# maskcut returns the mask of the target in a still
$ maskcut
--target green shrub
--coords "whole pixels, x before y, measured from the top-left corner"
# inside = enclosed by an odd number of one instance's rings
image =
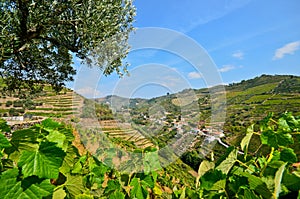
[[[7,101],[6,103],[6,107],[10,107],[13,103],[12,101]]]

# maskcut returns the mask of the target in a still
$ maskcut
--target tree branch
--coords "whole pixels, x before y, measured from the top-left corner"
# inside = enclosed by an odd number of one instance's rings
[[[28,4],[27,6],[27,1],[19,0],[18,1],[18,7],[21,15],[20,16],[20,31],[21,29],[20,37],[22,38],[26,38],[27,36],[27,21],[29,13]]]

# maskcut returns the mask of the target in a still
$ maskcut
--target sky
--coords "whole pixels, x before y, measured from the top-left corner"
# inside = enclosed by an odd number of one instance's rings
[[[115,73],[105,78],[97,68],[88,68],[81,65],[75,60],[75,67],[79,69],[78,74],[75,78],[75,82],[68,85],[81,94],[89,98],[102,97],[113,94],[128,97],[150,98],[180,91],[187,88],[199,88],[208,87],[218,84],[228,84],[266,74],[283,74],[300,75],[300,0],[294,0],[157,0],[135,0],[134,2],[137,12],[135,24],[136,32],[130,36],[129,43],[132,48],[128,56],[124,61],[130,64],[128,68],[130,75],[120,79]]]

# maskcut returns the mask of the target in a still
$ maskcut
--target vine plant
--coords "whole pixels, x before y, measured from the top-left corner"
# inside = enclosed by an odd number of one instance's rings
[[[244,154],[238,154],[238,147],[229,147],[227,152],[223,157],[216,161],[203,160],[199,167],[198,176],[195,180],[195,186],[180,185],[172,182],[164,182],[169,174],[160,169],[159,171],[153,171],[150,166],[159,163],[157,158],[152,159],[147,153],[154,152],[154,149],[147,149],[142,152],[146,160],[144,164],[145,168],[144,173],[135,173],[125,174],[108,167],[102,162],[90,154],[80,155],[77,148],[73,144],[73,128],[46,118],[42,123],[29,128],[13,132],[11,138],[7,139],[3,134],[11,132],[5,121],[0,120],[0,158],[0,197],[6,199],[29,199],[52,198],[56,199],[71,198],[83,199],[98,198],[120,199],[129,198],[145,199],[152,198],[172,198],[179,199],[190,198],[194,199],[203,198],[224,198],[265,199],[288,198],[300,198],[300,171],[296,154],[293,147],[297,147],[300,135],[300,117],[295,117],[290,113],[285,113],[276,121],[271,114],[259,123],[249,127],[246,135],[241,142],[240,147]],[[254,136],[259,136],[261,144],[267,153],[252,152],[248,151]]]
[[[240,143],[241,148],[244,152],[244,155],[238,155],[237,148],[232,147],[227,151],[227,155],[222,158],[216,163],[205,160],[200,164],[196,184],[200,198],[234,198],[257,199],[266,198],[264,199],[289,198],[300,198],[300,168],[295,168],[297,160],[297,156],[291,146],[300,145],[297,143],[294,144],[294,138],[299,142],[300,126],[300,119],[294,116],[290,113],[284,113],[276,122],[271,113],[257,125],[252,125],[247,129],[247,133]],[[270,152],[266,155],[259,155],[256,153],[249,153],[248,150],[252,136],[259,136],[262,146]]]

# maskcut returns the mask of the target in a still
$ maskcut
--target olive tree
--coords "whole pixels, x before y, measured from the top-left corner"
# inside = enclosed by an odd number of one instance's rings
[[[48,1],[44,0],[0,0],[0,73],[7,89],[13,89],[26,87],[31,88],[41,84],[50,84],[59,90],[64,84],[64,82],[73,80],[73,76],[76,72],[72,65],[73,58],[76,57],[86,64],[100,67],[105,75],[110,74],[115,71],[120,75],[126,72],[126,65],[122,61],[127,54],[129,49],[128,42],[128,37],[133,28],[133,24],[135,13],[135,9],[131,0],[52,0]]]

